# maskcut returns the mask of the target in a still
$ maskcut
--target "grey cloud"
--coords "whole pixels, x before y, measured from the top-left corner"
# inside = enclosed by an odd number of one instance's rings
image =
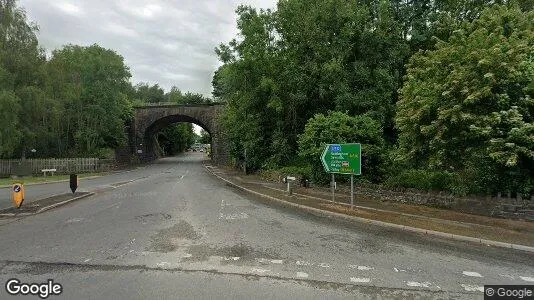
[[[30,19],[40,26],[39,38],[42,45],[49,51],[70,43],[82,45],[98,44],[116,51],[123,56],[131,71],[133,83],[141,82],[158,83],[168,91],[174,84],[184,91],[198,92],[209,96],[211,92],[211,78],[219,63],[213,50],[219,43],[228,41],[237,35],[235,10],[239,4],[245,4],[260,8],[274,8],[277,0],[208,0],[204,1],[186,0],[181,1],[159,0],[94,0],[90,1],[58,0],[52,2],[41,0],[20,0],[19,4],[25,8]]]

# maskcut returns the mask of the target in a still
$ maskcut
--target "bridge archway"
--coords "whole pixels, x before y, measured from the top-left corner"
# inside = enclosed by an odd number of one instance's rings
[[[216,164],[228,164],[228,155],[226,147],[226,143],[220,126],[219,121],[224,105],[187,105],[162,104],[136,107],[130,130],[130,153],[137,156],[142,161],[149,161],[157,158],[155,150],[154,141],[155,135],[162,129],[172,124],[181,122],[192,123],[198,125],[208,132],[211,136],[212,143],[211,148],[211,159]]]

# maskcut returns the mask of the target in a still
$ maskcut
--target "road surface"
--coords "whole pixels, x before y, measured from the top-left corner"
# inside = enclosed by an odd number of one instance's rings
[[[534,256],[523,252],[447,240],[359,223],[344,223],[280,207],[234,190],[207,173],[202,166],[203,153],[189,153],[178,157],[162,159],[152,165],[127,172],[90,180],[83,180],[81,190],[96,191],[95,195],[38,215],[15,220],[0,219],[0,280],[3,286],[8,279],[15,278],[27,283],[44,282],[50,278],[63,286],[63,294],[48,299],[120,298],[141,299],[237,298],[242,299],[320,299],[389,298],[470,299],[483,297],[481,290],[484,284],[534,284]],[[69,191],[67,183],[32,186],[32,193],[52,194]],[[11,299],[3,287],[0,299]]]

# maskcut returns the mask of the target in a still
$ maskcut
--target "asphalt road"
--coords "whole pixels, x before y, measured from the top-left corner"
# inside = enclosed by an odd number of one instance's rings
[[[0,219],[0,280],[2,287],[9,278],[17,278],[24,282],[45,282],[49,278],[63,285],[64,291],[57,299],[109,298],[150,299],[230,298],[254,299],[394,298],[469,299],[484,298],[481,290],[484,284],[534,284],[534,255],[517,251],[452,241],[388,229],[367,224],[339,222],[330,218],[321,218],[278,206],[236,191],[208,174],[202,166],[203,153],[191,153],[179,157],[164,159],[144,168],[91,180],[83,180],[81,190],[96,191],[95,195],[38,215],[19,219]],[[33,186],[33,194],[53,194],[69,191],[66,183]],[[0,299],[11,299],[3,286],[0,291]]]

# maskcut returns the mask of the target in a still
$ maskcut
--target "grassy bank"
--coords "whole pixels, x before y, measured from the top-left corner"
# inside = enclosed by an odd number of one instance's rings
[[[14,179],[12,178],[0,178],[0,187],[12,185],[14,183],[33,184],[51,182],[69,180],[70,175],[50,175],[46,176],[33,176]],[[78,178],[82,179],[83,178],[106,175],[108,173],[90,173],[78,174]]]

